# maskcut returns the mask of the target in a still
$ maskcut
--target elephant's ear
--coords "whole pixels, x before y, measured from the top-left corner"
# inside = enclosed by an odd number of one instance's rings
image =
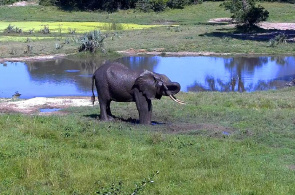
[[[140,75],[135,81],[134,87],[138,88],[139,91],[143,93],[143,95],[147,97],[148,99],[152,99],[157,97],[157,91],[160,84],[157,79],[157,75],[156,75],[152,72],[145,70],[144,72],[140,74]]]

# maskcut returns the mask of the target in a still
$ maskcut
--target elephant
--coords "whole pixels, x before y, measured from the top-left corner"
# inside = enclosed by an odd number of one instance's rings
[[[94,88],[94,82],[96,87],[100,109],[100,119],[103,121],[113,120],[113,116],[111,112],[110,105],[111,101],[122,102],[135,102],[139,115],[139,124],[151,124],[152,110],[152,99],[161,99],[162,96],[169,96],[171,99],[180,104],[186,104],[182,101],[177,99],[174,95],[178,93],[181,87],[179,83],[170,81],[170,80],[166,75],[153,72],[146,70],[132,70],[119,62],[107,62],[100,66],[94,73],[92,77],[92,95],[91,99],[94,106],[95,99]]]

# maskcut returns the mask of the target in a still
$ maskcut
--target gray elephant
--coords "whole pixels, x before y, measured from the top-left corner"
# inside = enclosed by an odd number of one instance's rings
[[[106,63],[101,66],[97,69],[93,75],[92,80],[92,92],[93,94],[92,99],[93,105],[95,100],[94,89],[94,82],[97,90],[100,107],[100,119],[105,121],[113,119],[111,114],[110,105],[111,101],[124,102],[136,102],[136,106],[139,113],[139,120],[141,124],[151,124],[152,108],[152,99],[161,99],[162,96],[170,96],[171,99],[180,104],[184,104],[185,103],[175,98],[173,94],[177,94],[180,90],[180,84],[176,82],[171,82],[169,78],[165,75],[152,72],[147,70],[135,71],[130,69],[121,63],[114,62],[112,63]]]

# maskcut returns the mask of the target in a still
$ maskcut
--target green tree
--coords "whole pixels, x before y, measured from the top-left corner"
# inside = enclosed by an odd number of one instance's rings
[[[247,28],[251,28],[257,25],[258,22],[264,21],[268,18],[269,14],[269,12],[264,8],[260,5],[256,6],[256,0],[226,0],[222,5],[224,6],[226,10],[228,10],[232,13],[232,17],[239,25]]]

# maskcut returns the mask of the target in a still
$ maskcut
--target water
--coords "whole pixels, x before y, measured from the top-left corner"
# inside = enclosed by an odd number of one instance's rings
[[[40,112],[45,113],[57,112],[58,111],[62,109],[59,108],[44,108],[40,109]]]
[[[145,69],[160,73],[165,74],[173,81],[179,82],[181,86],[181,91],[186,92],[191,91],[195,92],[200,91],[229,91],[252,92],[258,90],[262,90],[277,89],[284,86],[288,82],[295,78],[295,56],[259,57],[205,57],[201,56],[193,57],[168,57],[152,56],[146,57],[138,56],[136,57],[126,57],[116,60],[133,69]],[[91,96],[91,77],[93,73],[103,61],[100,59],[69,59],[65,58],[50,61],[34,62],[8,62],[0,64],[0,97],[11,98],[13,94],[17,91],[22,94],[20,98],[64,96]]]

